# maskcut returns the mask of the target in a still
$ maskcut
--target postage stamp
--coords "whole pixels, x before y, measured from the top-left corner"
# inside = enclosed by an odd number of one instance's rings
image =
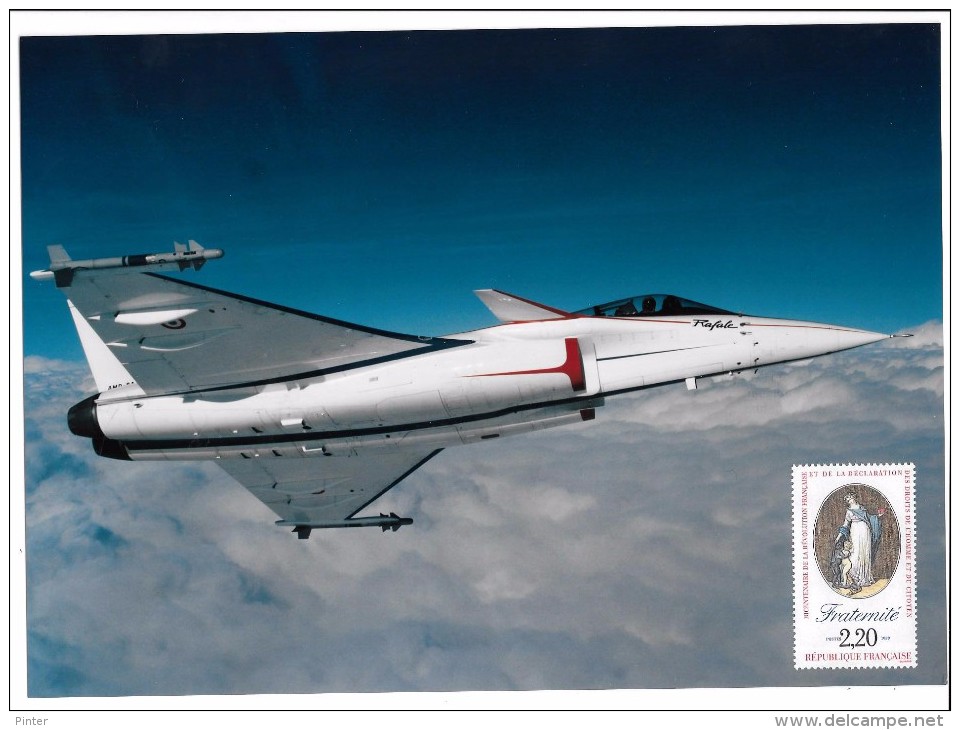
[[[795,669],[908,668],[917,666],[916,637],[916,564],[915,469],[913,464],[870,464],[862,465],[810,465],[793,467],[793,524]]]

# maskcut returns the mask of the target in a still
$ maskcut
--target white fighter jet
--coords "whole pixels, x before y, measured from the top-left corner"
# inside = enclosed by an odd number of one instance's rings
[[[53,279],[65,295],[99,392],[71,407],[67,422],[73,434],[91,439],[97,455],[124,460],[213,460],[278,515],[303,540],[316,528],[372,526],[395,530],[413,520],[395,515],[361,516],[357,514],[445,448],[592,419],[606,397],[672,383],[695,388],[697,379],[822,355],[883,340],[887,335],[828,324],[748,316],[667,294],[640,295],[576,311],[561,310],[492,289],[475,292],[502,324],[444,337],[411,336],[358,325],[190,283],[157,272],[199,267],[223,253],[192,242],[170,253],[72,261],[61,246],[50,246],[51,268],[30,274],[35,280]]]

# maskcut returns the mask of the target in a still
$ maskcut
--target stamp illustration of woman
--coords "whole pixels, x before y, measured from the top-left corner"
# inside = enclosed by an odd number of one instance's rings
[[[847,493],[843,497],[847,504],[844,521],[838,529],[835,545],[835,556],[838,566],[842,564],[844,569],[835,574],[838,581],[836,587],[849,589],[853,595],[875,583],[872,565],[880,538],[880,520],[885,510],[881,508],[876,514],[870,514],[859,502],[855,494]]]

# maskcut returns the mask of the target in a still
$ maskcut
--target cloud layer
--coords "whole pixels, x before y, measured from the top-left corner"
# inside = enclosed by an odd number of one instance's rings
[[[101,459],[66,430],[65,410],[92,389],[84,365],[30,357],[25,360],[28,683],[30,696],[77,696],[757,686],[941,683],[945,681],[943,356],[941,326],[932,322],[915,330],[918,335],[803,363],[764,369],[754,376],[715,379],[692,393],[677,385],[610,400],[591,423],[446,451],[374,505],[416,518],[413,526],[393,534],[370,530],[318,531],[306,542],[275,526],[273,514],[212,464],[125,463]],[[790,467],[795,463],[916,462],[919,539],[919,668],[913,671],[798,672],[793,669]]]

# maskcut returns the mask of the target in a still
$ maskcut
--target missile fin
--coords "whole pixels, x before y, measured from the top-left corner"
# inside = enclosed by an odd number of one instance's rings
[[[56,244],[46,246],[52,264],[62,263],[71,261],[70,257],[62,245]]]

